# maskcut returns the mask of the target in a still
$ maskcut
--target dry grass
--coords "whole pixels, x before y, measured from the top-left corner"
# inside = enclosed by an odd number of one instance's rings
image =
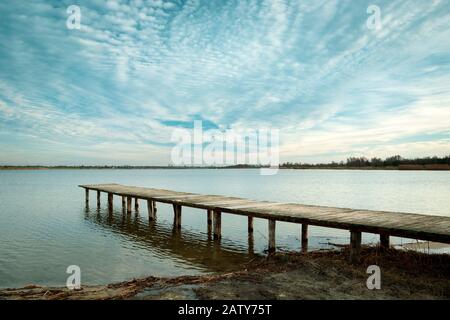
[[[348,247],[338,251],[318,251],[305,254],[284,252],[265,257],[258,257],[238,271],[222,274],[199,276],[186,276],[171,278],[150,277],[101,286],[85,286],[79,291],[70,291],[65,288],[53,288],[30,286],[25,288],[0,290],[0,299],[48,299],[52,300],[67,299],[132,299],[145,292],[144,299],[184,299],[188,298],[203,299],[330,299],[450,299],[450,254],[428,254],[411,251],[390,249],[382,251],[377,247],[362,247],[360,263],[352,265],[348,263]],[[382,269],[382,290],[368,290],[365,284],[368,276],[366,270],[368,265],[377,265]],[[186,298],[184,291],[186,286],[191,286],[190,295]]]

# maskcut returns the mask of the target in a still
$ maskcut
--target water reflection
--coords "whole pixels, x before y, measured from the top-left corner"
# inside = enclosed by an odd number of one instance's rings
[[[134,246],[147,249],[151,253],[168,260],[176,259],[187,261],[196,267],[201,269],[205,272],[218,272],[238,269],[255,257],[253,234],[249,235],[248,246],[247,251],[229,241],[221,241],[213,240],[211,227],[208,225],[205,232],[201,232],[187,228],[189,227],[176,228],[175,224],[171,224],[166,221],[159,222],[158,219],[150,221],[146,218],[147,212],[134,211],[130,214],[122,210],[113,210],[110,214],[108,209],[92,209],[86,208],[84,216],[85,220],[123,237],[127,240],[132,242]]]

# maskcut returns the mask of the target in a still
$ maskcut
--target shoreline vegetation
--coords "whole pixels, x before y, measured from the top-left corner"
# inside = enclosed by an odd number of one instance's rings
[[[450,299],[450,254],[430,254],[408,250],[390,249],[381,249],[377,246],[363,246],[360,263],[350,264],[348,260],[349,249],[345,247],[339,250],[315,251],[305,253],[281,252],[268,256],[257,256],[250,262],[227,272],[197,276],[161,277],[153,276],[105,285],[84,285],[78,290],[69,290],[64,287],[50,287],[34,285],[28,285],[22,288],[0,289],[0,299],[17,300],[81,300],[140,299],[149,300],[172,299],[202,300],[221,299],[252,299],[256,300],[275,299],[406,299]],[[369,290],[366,284],[369,276],[366,269],[373,264],[381,268],[381,289]]]
[[[280,165],[278,169],[335,169],[358,170],[450,170],[450,155],[442,157],[436,157],[438,156],[410,159],[403,158],[397,155],[383,159],[375,157],[369,159],[365,157],[351,157],[347,158],[346,162],[342,161],[338,162],[312,164],[299,162],[285,162]],[[220,166],[176,166],[172,165],[162,166],[148,166],[144,165],[140,166],[124,165],[54,165],[50,166],[42,165],[0,165],[0,170],[30,170],[85,169],[254,169],[267,168],[270,166],[258,165],[236,164],[238,165]]]

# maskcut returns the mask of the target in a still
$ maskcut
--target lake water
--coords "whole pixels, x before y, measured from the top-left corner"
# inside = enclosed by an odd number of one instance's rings
[[[82,284],[101,284],[152,275],[165,276],[208,273],[234,269],[246,263],[256,254],[263,254],[267,247],[267,220],[255,219],[254,239],[249,249],[246,217],[224,214],[222,218],[223,238],[219,246],[208,237],[205,210],[183,208],[182,231],[173,235],[173,211],[169,205],[158,204],[157,223],[149,223],[145,203],[141,202],[141,214],[123,215],[119,198],[115,197],[115,209],[111,218],[106,211],[106,197],[102,196],[102,209],[97,211],[95,194],[91,192],[91,207],[87,211],[85,207],[84,190],[76,186],[80,184],[115,183],[201,193],[235,196],[263,200],[366,209],[398,211],[450,216],[450,172],[412,171],[293,170],[282,170],[275,176],[261,176],[258,170],[205,170],[53,170],[31,171],[0,171],[0,287],[17,287],[32,283],[48,285],[65,285],[68,265],[77,265],[81,268]],[[312,249],[333,247],[328,243],[348,243],[349,231],[315,227],[311,227],[309,243]],[[300,225],[277,222],[277,250],[299,250]],[[378,242],[378,235],[363,234],[363,242]],[[395,238],[395,242],[405,242],[409,240]]]

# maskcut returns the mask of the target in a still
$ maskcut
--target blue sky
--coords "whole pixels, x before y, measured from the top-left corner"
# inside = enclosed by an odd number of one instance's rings
[[[450,1],[398,1],[394,0],[342,1],[319,0],[303,1],[145,0],[133,1],[22,1],[2,0],[0,7],[0,164],[170,164],[170,138],[175,127],[187,127],[195,120],[203,120],[206,128],[245,128],[269,127],[280,129],[280,161],[318,162],[345,159],[348,155],[384,156],[398,154],[407,157],[450,154]],[[67,7],[74,4],[81,8],[81,30],[66,28]],[[381,29],[367,28],[368,5],[378,5],[381,15]]]

